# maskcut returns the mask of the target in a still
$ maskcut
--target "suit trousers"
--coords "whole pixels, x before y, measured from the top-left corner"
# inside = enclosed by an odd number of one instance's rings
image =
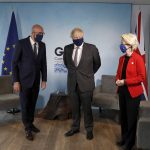
[[[136,136],[136,132],[138,116],[140,100],[141,99],[140,96],[136,97],[137,98],[132,98],[128,90],[127,86],[124,86],[119,88],[119,101],[120,111],[120,115],[121,131],[122,139],[127,147],[132,147],[135,143]]]
[[[93,91],[83,92],[81,92],[77,84],[75,90],[76,91],[74,91],[69,94],[71,102],[72,108],[72,120],[73,118],[72,130],[79,130],[80,128],[81,112],[81,107],[82,105],[84,116],[84,123],[85,129],[88,131],[86,132],[94,130],[93,129],[93,118],[91,106]]]
[[[35,108],[38,96],[39,90],[39,83],[38,85],[35,81],[33,85],[31,88],[27,88],[21,87],[20,98],[21,107],[22,117],[22,121],[25,127],[25,130],[31,130],[31,127],[33,123],[34,119]]]

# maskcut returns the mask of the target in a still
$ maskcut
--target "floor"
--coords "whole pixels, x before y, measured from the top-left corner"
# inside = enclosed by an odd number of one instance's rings
[[[117,121],[115,121],[117,117],[115,116],[117,115],[110,112],[104,112],[100,117],[98,110],[94,110],[93,114],[94,118],[94,139],[90,141],[89,142],[86,138],[86,133],[84,129],[83,123],[83,119],[82,118],[80,133],[68,138],[64,137],[64,133],[68,130],[70,129],[71,121],[71,119],[63,121],[55,120],[45,120],[40,118],[36,118],[34,123],[41,131],[40,133],[36,134],[34,134],[34,141],[30,141],[26,140],[23,127],[21,121],[20,113],[14,116],[6,113],[7,112],[0,112],[0,150],[119,150],[115,143],[119,139],[120,135],[120,127]]]

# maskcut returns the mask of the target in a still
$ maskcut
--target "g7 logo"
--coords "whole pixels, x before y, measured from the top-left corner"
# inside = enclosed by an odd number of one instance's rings
[[[55,54],[58,56],[62,56],[64,52],[63,49],[64,48],[58,47],[55,49]]]

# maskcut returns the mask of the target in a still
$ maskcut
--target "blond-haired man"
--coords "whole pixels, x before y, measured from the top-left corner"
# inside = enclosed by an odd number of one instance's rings
[[[72,115],[73,123],[71,128],[72,129],[65,133],[65,136],[71,136],[79,132],[80,128],[80,115],[81,117],[80,108],[82,102],[82,106],[84,114],[84,123],[87,134],[86,136],[88,140],[94,139],[93,138],[93,119],[91,107],[92,96],[93,94],[93,90],[95,86],[94,79],[94,75],[97,71],[99,68],[101,64],[100,58],[98,50],[95,45],[89,44],[84,42],[83,36],[84,36],[83,30],[79,28],[72,29],[71,36],[73,43],[64,47],[64,54],[63,59],[64,57],[64,63],[66,66],[68,70],[68,82],[67,80],[68,87],[68,91],[70,98],[72,106]]]

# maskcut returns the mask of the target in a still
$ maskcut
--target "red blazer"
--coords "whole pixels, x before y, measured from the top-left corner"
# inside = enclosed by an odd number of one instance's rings
[[[126,70],[126,76],[125,83],[127,86],[129,91],[132,98],[134,98],[142,94],[143,93],[143,89],[141,83],[142,81],[143,83],[146,79],[146,70],[145,65],[143,59],[140,55],[135,52],[133,52],[130,59],[129,59]],[[120,57],[118,67],[116,76],[116,80],[121,79],[122,73],[123,64],[124,64],[125,55],[124,55]]]

